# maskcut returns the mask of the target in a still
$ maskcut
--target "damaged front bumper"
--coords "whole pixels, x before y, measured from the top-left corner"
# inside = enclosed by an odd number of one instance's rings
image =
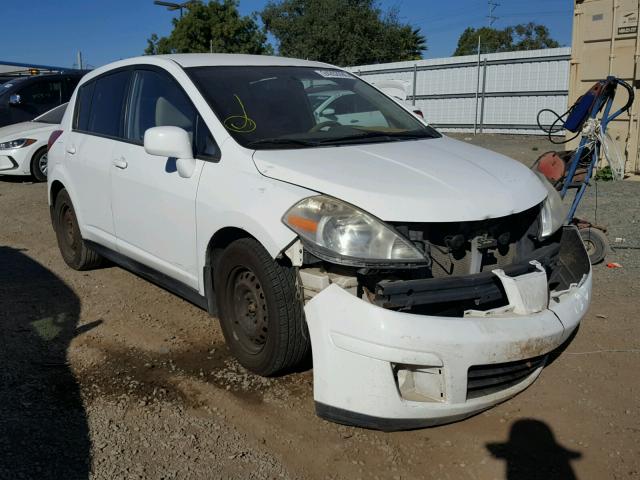
[[[435,425],[459,420],[491,407],[515,395],[533,383],[544,367],[546,355],[568,339],[586,312],[591,298],[592,276],[588,259],[574,227],[564,229],[558,269],[549,278],[550,294],[545,296],[545,306],[536,309],[522,303],[533,283],[537,282],[532,272],[522,286],[508,285],[509,306],[487,311],[467,311],[463,317],[430,316],[387,309],[360,299],[333,283],[307,302],[305,309],[312,345],[314,369],[314,397],[318,416],[340,423],[384,430],[408,429]]]

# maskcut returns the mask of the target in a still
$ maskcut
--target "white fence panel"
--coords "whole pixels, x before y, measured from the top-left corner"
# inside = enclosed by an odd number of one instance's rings
[[[471,132],[475,130],[498,133],[542,134],[536,123],[537,113],[544,108],[550,108],[562,114],[567,108],[571,48],[562,48],[481,55],[479,66],[477,55],[371,65],[356,66],[347,68],[372,83],[390,79],[407,81],[411,84],[407,101],[422,110],[429,122],[444,131]],[[551,116],[545,116],[543,122],[547,127]]]

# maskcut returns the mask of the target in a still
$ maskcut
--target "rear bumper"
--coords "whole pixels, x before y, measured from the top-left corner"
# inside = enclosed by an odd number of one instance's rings
[[[346,292],[334,284],[325,289],[306,304],[305,311],[311,337],[314,367],[314,396],[318,415],[336,422],[386,430],[408,429],[434,425],[460,420],[504,401],[528,387],[540,374],[547,354],[565,342],[578,325],[590,304],[592,283],[591,271],[588,266],[580,281],[551,299],[547,308],[532,314],[522,315],[506,312],[485,315],[458,317],[425,316],[390,310],[368,303]],[[491,388],[470,394],[469,368],[477,366],[495,371],[509,370],[511,362],[533,359],[529,369],[522,367],[518,376]],[[426,383],[429,396],[417,399],[401,390],[399,371],[415,370]],[[587,255],[583,248],[577,255]]]

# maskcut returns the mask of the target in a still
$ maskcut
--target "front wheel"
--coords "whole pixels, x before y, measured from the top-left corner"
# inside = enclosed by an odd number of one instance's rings
[[[214,271],[216,292],[221,326],[227,343],[232,353],[244,367],[258,374],[267,376],[290,371],[308,357],[310,350],[310,342],[304,316],[302,295],[298,286],[294,269],[280,264],[273,259],[258,241],[246,238],[233,242],[223,251]]]
[[[47,179],[48,155],[46,148],[42,148],[33,155],[30,165],[30,170],[33,178],[38,182],[45,182]]]

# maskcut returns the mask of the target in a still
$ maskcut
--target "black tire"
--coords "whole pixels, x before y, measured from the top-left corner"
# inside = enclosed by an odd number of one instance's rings
[[[43,182],[47,181],[47,148],[41,148],[34,154],[31,160],[30,165],[30,169],[32,177],[34,178],[36,182]]]
[[[64,260],[68,266],[76,270],[88,270],[100,266],[102,262],[102,257],[86,245],[82,238],[73,206],[69,196],[66,190],[62,189],[58,194],[55,200],[53,222],[60,251]]]
[[[214,282],[221,325],[226,341],[232,353],[245,368],[260,375],[269,376],[291,371],[309,357],[310,343],[304,316],[302,293],[296,281],[297,275],[294,268],[282,265],[273,260],[261,244],[254,239],[244,238],[233,242],[222,252],[216,262],[214,270]]]
[[[579,232],[592,265],[594,265],[603,261],[608,251],[608,240],[605,233],[603,231],[593,227],[587,227],[579,230]]]

